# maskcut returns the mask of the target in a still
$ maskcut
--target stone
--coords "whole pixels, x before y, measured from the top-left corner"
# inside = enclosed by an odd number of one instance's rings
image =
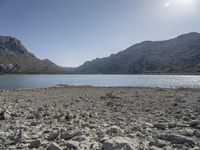
[[[79,142],[70,140],[71,141],[67,141],[66,146],[67,144],[67,147],[63,149],[66,150],[78,150],[79,148]]]
[[[190,121],[190,118],[187,116],[183,116],[182,120],[183,119],[185,121]]]
[[[65,140],[68,140],[72,138],[72,134],[69,133],[65,131],[63,132],[61,132],[61,138]]]
[[[193,135],[197,137],[198,138],[200,138],[200,130],[198,129],[193,131]]]
[[[121,97],[116,96],[111,93],[109,93],[105,94],[105,95],[100,97],[100,99],[119,99]]]
[[[168,141],[175,144],[188,144],[192,147],[196,144],[193,140],[193,139],[180,135],[176,134],[162,134],[157,136],[159,137],[157,138],[161,138],[160,139]]]
[[[40,122],[36,121],[32,121],[30,124],[30,126],[36,126],[40,124]]]
[[[77,136],[72,139],[75,141],[81,142],[84,141],[89,141],[89,139],[84,135],[80,136]]]
[[[194,130],[190,129],[185,128],[185,129],[179,131],[180,134],[188,137],[192,137],[193,135],[193,131]]]
[[[139,144],[137,144],[139,143],[133,140],[133,139],[122,137],[113,137],[113,138],[108,140],[104,142],[102,148],[103,146],[103,150],[134,150],[138,149]]]
[[[41,141],[39,140],[33,140],[29,145],[28,147],[31,148],[39,148],[41,144]]]
[[[63,150],[59,145],[53,142],[49,144],[46,150]]]
[[[160,123],[156,123],[155,125],[154,123],[154,127],[160,130],[164,130],[168,127],[164,124]]]
[[[20,142],[20,141],[22,137],[22,131],[21,130],[18,130],[14,131],[14,133],[11,133],[8,137],[10,140],[16,143]]]
[[[190,122],[190,126],[192,127],[196,127],[196,126],[200,125],[200,120],[194,120]]]
[[[50,142],[51,141],[55,140],[58,136],[58,131],[55,131],[51,132],[47,138]]]
[[[157,139],[155,141],[151,141],[149,144],[149,146],[154,146],[162,148],[163,147],[167,145],[165,141]]]
[[[200,129],[200,125],[198,125],[194,128],[199,129]]]
[[[5,116],[4,111],[1,111],[0,114],[0,120],[4,120],[5,118]]]
[[[71,112],[66,111],[65,114],[65,120],[68,121],[69,121],[75,117]]]
[[[168,128],[175,128],[176,127],[176,123],[175,122],[171,122],[169,123],[168,124]]]
[[[111,136],[118,136],[122,134],[123,133],[120,127],[116,126],[112,126],[108,128],[106,132],[106,134],[110,135]]]

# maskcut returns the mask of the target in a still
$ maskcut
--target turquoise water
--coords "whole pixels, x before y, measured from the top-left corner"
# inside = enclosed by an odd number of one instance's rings
[[[180,75],[0,75],[0,88],[3,89],[27,88],[37,88],[54,86],[59,84],[76,85],[81,85],[102,86],[123,86],[152,87],[173,88],[185,87],[186,88],[200,88],[200,76]]]

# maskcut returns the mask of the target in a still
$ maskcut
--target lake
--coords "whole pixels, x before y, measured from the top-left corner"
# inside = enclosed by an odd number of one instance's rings
[[[82,85],[101,86],[123,86],[144,87],[151,87],[172,88],[178,88],[182,87],[187,88],[200,88],[200,76],[184,75],[0,75],[0,88],[3,89],[27,88],[38,88],[49,87],[54,86],[60,84],[75,85],[79,85],[84,86]]]

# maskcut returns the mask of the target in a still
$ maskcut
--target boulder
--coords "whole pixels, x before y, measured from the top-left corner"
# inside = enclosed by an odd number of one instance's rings
[[[108,140],[103,143],[103,145],[102,149],[105,150],[137,150],[139,145],[138,142],[135,141],[129,138],[123,137],[113,137],[113,138]]]

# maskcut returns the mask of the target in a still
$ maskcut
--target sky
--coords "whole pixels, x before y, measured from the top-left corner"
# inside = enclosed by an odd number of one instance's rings
[[[85,61],[108,56],[111,54],[116,53],[129,47],[134,44],[147,40],[160,40],[169,39],[188,32],[200,32],[200,0],[0,0],[0,35],[9,36],[13,36],[19,39],[27,49],[41,59],[49,59],[61,66],[70,67],[76,67],[84,63]]]

